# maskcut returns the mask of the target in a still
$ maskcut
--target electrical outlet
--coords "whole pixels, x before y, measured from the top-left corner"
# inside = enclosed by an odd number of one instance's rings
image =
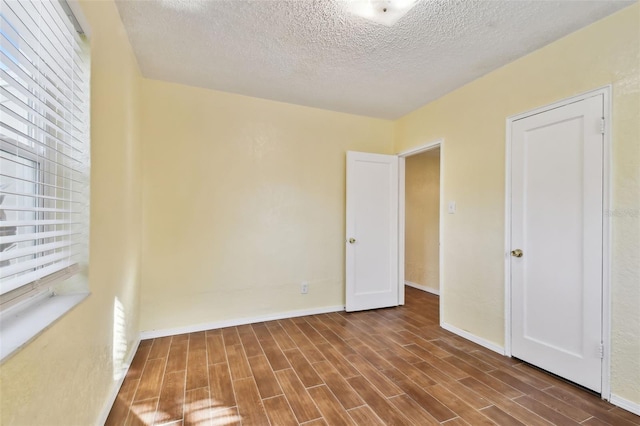
[[[307,294],[309,289],[309,285],[308,282],[305,281],[301,283],[301,294]]]

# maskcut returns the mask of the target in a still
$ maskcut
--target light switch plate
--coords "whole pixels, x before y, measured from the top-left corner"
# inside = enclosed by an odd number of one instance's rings
[[[448,213],[451,214],[455,214],[456,210],[456,202],[454,201],[450,201],[448,205]]]

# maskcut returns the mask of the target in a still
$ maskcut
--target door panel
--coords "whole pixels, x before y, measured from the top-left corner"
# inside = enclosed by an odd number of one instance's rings
[[[398,160],[397,156],[354,152],[347,152],[347,204],[346,221],[347,225],[346,260],[346,311],[353,311],[398,305]]]
[[[522,249],[523,257],[511,257],[512,285],[512,355],[596,391],[601,390],[602,282],[602,208],[603,136],[600,127],[603,110],[602,94],[516,121],[512,124],[512,249]]]

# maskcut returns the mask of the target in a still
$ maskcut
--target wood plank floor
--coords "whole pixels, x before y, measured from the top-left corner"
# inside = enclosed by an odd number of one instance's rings
[[[107,420],[108,425],[326,425],[552,425],[640,425],[640,418],[601,400],[597,397],[518,361],[504,357],[441,329],[438,325],[438,297],[407,287],[406,306],[355,313],[335,313],[288,319],[148,340],[141,343]]]

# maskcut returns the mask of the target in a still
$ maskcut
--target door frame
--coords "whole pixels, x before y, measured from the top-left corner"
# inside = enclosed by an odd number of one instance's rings
[[[604,348],[602,362],[602,386],[601,397],[606,400],[611,398],[610,379],[611,342],[611,296],[610,279],[611,269],[610,264],[611,252],[611,215],[606,214],[611,210],[611,136],[612,132],[611,109],[611,84],[593,90],[515,115],[506,118],[505,175],[505,236],[504,267],[505,297],[504,302],[505,308],[504,317],[505,325],[504,345],[505,355],[511,357],[511,316],[512,312],[511,299],[511,261],[510,257],[511,243],[511,186],[512,172],[511,155],[512,143],[511,136],[512,126],[515,121],[551,110],[595,96],[603,95],[604,132],[603,145],[603,216],[602,291],[602,340]]]
[[[398,153],[399,161],[398,167],[399,173],[399,223],[398,272],[398,297],[399,305],[405,305],[405,227],[406,213],[405,194],[406,158],[415,155],[438,148],[440,148],[439,192],[439,270],[438,285],[440,301],[439,306],[439,315],[441,326],[442,324],[443,301],[444,293],[442,286],[443,278],[443,247],[442,243],[443,221],[442,207],[443,205],[443,194],[444,184],[443,180],[444,172],[444,139],[441,138]]]

